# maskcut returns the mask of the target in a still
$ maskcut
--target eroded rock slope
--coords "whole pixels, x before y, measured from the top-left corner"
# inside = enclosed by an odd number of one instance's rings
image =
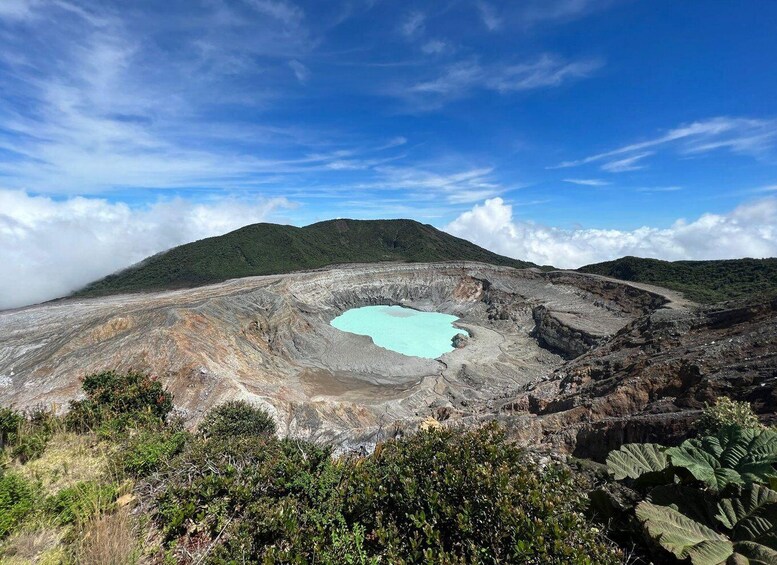
[[[724,304],[702,309],[661,309],[631,322],[605,343],[557,369],[540,382],[528,384],[519,392],[499,405],[500,412],[519,440],[529,444],[543,444],[581,456],[603,460],[610,450],[630,442],[678,443],[689,436],[703,406],[721,396],[748,402],[767,424],[777,422],[777,299],[755,300],[748,303]]]

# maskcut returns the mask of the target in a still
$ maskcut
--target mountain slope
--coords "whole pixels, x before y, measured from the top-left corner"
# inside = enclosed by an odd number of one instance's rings
[[[687,298],[703,303],[712,303],[730,299],[747,298],[764,294],[777,293],[777,258],[697,261],[680,261],[672,262],[628,256],[617,260],[584,266],[577,271],[602,275],[628,281],[652,284],[683,292]]]
[[[291,226],[263,223],[250,225],[224,235],[189,243],[151,257],[136,265],[97,281],[76,292],[74,296],[95,296],[128,292],[190,287],[241,277],[282,273],[323,267],[331,264],[393,261],[414,262],[468,260],[522,268],[536,266],[531,263],[515,260],[490,252],[467,241],[411,220],[330,220],[300,228]]]

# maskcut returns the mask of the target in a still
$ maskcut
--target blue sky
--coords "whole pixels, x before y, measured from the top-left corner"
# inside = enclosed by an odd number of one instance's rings
[[[569,0],[396,2],[375,0],[296,2],[284,0],[139,0],[1,0],[0,19],[0,252],[20,270],[6,282],[6,294],[17,294],[21,271],[38,277],[55,234],[70,233],[68,260],[82,263],[102,251],[107,258],[56,287],[69,288],[170,246],[263,219],[300,225],[334,217],[411,217],[469,238],[498,252],[567,267],[630,252],[673,259],[776,254],[777,92],[777,4],[770,2],[635,0]],[[104,242],[113,237],[126,248],[122,253]],[[720,238],[710,242],[702,227]],[[132,224],[153,235],[133,233]]]

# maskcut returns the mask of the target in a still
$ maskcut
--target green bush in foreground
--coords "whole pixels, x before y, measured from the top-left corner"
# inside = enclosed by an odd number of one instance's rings
[[[2,407],[0,410],[0,449],[4,448],[7,444],[12,442],[24,420],[23,415],[17,411],[7,407]]]
[[[51,435],[44,431],[37,430],[22,434],[16,438],[11,452],[12,456],[23,463],[40,457],[44,452]]]
[[[0,477],[0,540],[6,536],[34,509],[38,496],[38,490],[36,486],[15,473],[7,473]]]
[[[332,458],[329,450],[303,442],[265,437],[237,437],[194,439],[153,480],[151,492],[158,492],[156,521],[163,530],[167,546],[184,552],[199,547],[211,547],[204,562],[323,563],[619,563],[621,557],[583,516],[585,486],[561,467],[554,466],[541,470],[526,460],[522,451],[507,442],[503,431],[494,425],[472,431],[432,430],[380,445],[374,454],[365,458]]]
[[[199,426],[199,430],[205,437],[220,438],[243,436],[254,436],[273,435],[276,430],[276,424],[270,415],[264,410],[239,399],[238,401],[230,401],[215,407],[208,412]]]
[[[65,525],[73,523],[84,524],[92,517],[108,510],[112,507],[117,495],[117,488],[112,484],[104,484],[93,481],[85,481],[63,489],[55,495],[48,498],[45,504],[45,510],[54,517],[58,523]]]
[[[123,430],[136,424],[147,425],[149,421],[163,422],[173,407],[172,396],[155,377],[143,373],[135,372],[120,373],[113,371],[106,371],[84,377],[82,387],[86,395],[86,399],[72,402],[67,419],[68,426],[77,431],[95,430],[108,421],[116,428]]]
[[[128,439],[117,453],[116,458],[119,469],[127,475],[136,478],[146,477],[157,470],[183,449],[188,438],[188,434],[182,430],[163,429],[159,431],[155,430],[142,430]]]
[[[23,413],[9,408],[2,408],[0,412],[0,449],[8,448],[11,458],[16,459],[22,463],[35,459],[41,456],[54,432],[59,426],[59,422],[53,412],[42,408],[36,408]]]
[[[555,465],[542,470],[525,460],[523,452],[506,441],[505,433],[495,424],[470,431],[441,430],[419,433],[405,440],[387,443],[371,457],[355,467],[349,481],[347,517],[365,525],[373,545],[393,563],[435,562],[440,563],[606,563],[620,561],[614,551],[604,543],[582,514],[585,504],[581,499],[582,485],[564,468]]]

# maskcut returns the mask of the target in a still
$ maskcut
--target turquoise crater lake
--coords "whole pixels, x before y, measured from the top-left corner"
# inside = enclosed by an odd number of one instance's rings
[[[453,315],[431,312],[423,312],[399,306],[366,306],[348,310],[331,321],[331,325],[342,331],[371,337],[376,345],[406,355],[434,359],[453,350],[452,339],[457,333],[467,334],[462,330],[454,327],[452,323],[459,319]]]

